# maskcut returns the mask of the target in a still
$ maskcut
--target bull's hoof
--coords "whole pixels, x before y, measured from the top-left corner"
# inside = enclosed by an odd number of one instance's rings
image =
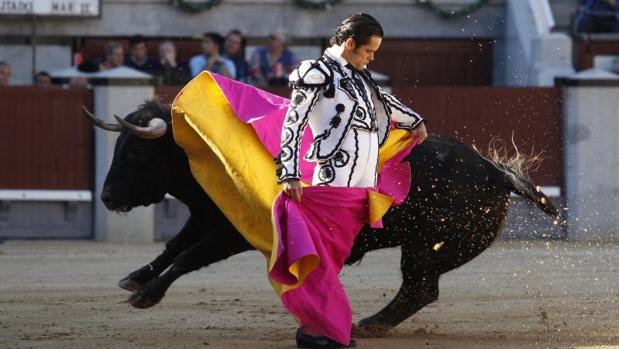
[[[150,281],[158,277],[159,273],[153,268],[151,264],[147,264],[149,265],[144,266],[137,270],[132,272],[127,276],[118,282],[118,286],[121,288],[131,292],[135,292]]]
[[[158,296],[147,295],[139,291],[132,294],[129,298],[129,302],[132,306],[136,308],[143,309],[149,308],[159,303],[164,295]]]
[[[130,278],[130,276],[127,276],[118,282],[119,287],[128,291],[133,292],[137,291],[142,285],[140,284],[136,281]]]
[[[358,325],[353,324],[352,329],[352,336],[360,338],[378,338],[387,337],[388,333],[392,327],[384,325],[364,325],[362,324],[365,319],[360,321]]]

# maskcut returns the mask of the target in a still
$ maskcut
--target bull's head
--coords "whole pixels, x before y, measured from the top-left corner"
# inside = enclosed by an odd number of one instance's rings
[[[102,191],[101,199],[109,210],[124,212],[141,205],[146,206],[161,201],[169,190],[172,169],[178,160],[180,148],[174,143],[169,125],[171,120],[170,109],[163,106],[156,101],[150,100],[142,105],[135,111],[127,115],[124,119],[114,115],[119,124],[108,123],[84,109],[87,115],[95,125],[105,130],[120,133],[115,145],[114,154],[110,169],[106,177]]]

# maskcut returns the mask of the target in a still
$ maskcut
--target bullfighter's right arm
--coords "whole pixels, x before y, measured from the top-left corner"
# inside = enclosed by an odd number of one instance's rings
[[[301,63],[292,73],[289,78],[290,83],[293,88],[289,107],[283,124],[281,138],[281,151],[279,157],[280,164],[277,171],[278,181],[280,183],[290,179],[301,179],[301,173],[299,167],[300,158],[299,153],[304,131],[309,119],[310,115],[318,100],[332,80],[328,69],[321,61],[310,61],[308,60]]]

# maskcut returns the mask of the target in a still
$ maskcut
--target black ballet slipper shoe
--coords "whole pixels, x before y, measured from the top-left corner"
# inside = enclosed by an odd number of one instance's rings
[[[356,341],[352,339],[350,340],[350,344],[347,346],[323,336],[317,337],[303,333],[299,328],[296,333],[296,342],[298,348],[352,348],[356,347]]]

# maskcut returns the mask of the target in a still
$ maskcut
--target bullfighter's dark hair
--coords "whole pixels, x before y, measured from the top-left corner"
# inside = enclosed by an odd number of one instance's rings
[[[345,42],[348,38],[352,38],[357,46],[368,44],[372,36],[384,37],[384,32],[382,27],[376,19],[368,14],[364,13],[357,13],[350,16],[343,21],[341,23],[336,29],[330,40],[330,45],[340,45]]]

